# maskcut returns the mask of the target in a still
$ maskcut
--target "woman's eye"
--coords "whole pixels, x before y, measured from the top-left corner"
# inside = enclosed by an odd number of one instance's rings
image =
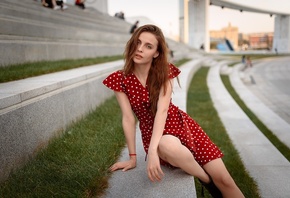
[[[148,49],[152,49],[152,46],[150,45],[147,46]]]

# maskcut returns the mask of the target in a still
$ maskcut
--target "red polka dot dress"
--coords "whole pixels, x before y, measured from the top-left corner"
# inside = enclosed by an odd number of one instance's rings
[[[163,134],[169,134],[177,137],[192,153],[198,163],[202,166],[208,162],[215,159],[220,158],[224,155],[222,153],[219,149],[210,139],[200,126],[186,113],[170,102],[166,123],[164,129]],[[148,150],[151,138],[154,122],[154,118],[150,112],[149,93],[147,86],[145,87],[140,83],[136,76],[132,73],[126,76],[125,77],[123,71],[116,71],[109,75],[102,83],[114,91],[124,92],[127,96],[130,102],[132,109],[139,121],[139,125],[142,136],[142,140],[145,152],[148,153]],[[169,64],[170,70],[169,77],[174,78],[179,75],[180,71],[178,68],[171,64]],[[167,162],[162,161],[163,165]]]

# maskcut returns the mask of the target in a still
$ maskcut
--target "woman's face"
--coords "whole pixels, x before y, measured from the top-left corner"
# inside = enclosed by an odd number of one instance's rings
[[[158,50],[157,52],[158,43],[157,39],[154,37],[156,36],[151,33],[147,32],[142,32],[139,37],[138,39],[137,48],[135,52],[135,55],[133,59],[135,63],[140,64],[147,64],[152,62],[153,58],[156,58],[159,54]]]

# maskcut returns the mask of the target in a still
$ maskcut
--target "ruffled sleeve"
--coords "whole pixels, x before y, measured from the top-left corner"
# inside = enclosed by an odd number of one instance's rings
[[[103,80],[103,84],[114,91],[123,92],[123,83],[124,75],[122,71],[118,71],[111,73],[108,77]]]
[[[169,78],[171,79],[177,77],[180,73],[181,71],[175,66],[171,63],[169,63]]]

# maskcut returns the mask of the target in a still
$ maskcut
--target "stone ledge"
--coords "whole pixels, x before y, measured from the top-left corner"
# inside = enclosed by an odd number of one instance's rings
[[[122,60],[90,66],[78,68],[66,71],[59,72],[25,79],[6,83],[0,83],[0,115],[5,109],[31,99],[70,85],[99,76],[105,73],[116,70],[117,68],[121,68],[123,64]]]
[[[39,151],[39,149],[43,148],[48,144],[49,140],[57,135],[74,122],[80,119],[113,95],[112,91],[101,85],[104,78],[114,70],[120,69],[124,61],[113,62],[66,71],[37,77],[18,81],[18,87],[13,87],[14,82],[11,82],[8,90],[7,83],[0,84],[0,93],[5,87],[6,95],[10,92],[10,97],[3,97],[4,93],[0,94],[2,97],[0,103],[10,107],[0,110],[0,129],[1,133],[0,140],[0,182],[4,181],[9,175],[11,171],[21,167]],[[37,82],[41,85],[33,86]]]

